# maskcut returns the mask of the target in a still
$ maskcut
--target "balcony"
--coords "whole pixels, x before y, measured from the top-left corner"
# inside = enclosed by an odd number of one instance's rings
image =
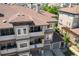
[[[29,38],[29,37],[28,33],[27,35],[20,35],[16,36],[17,41],[18,39],[22,39]]]
[[[30,49],[37,48],[43,47],[43,44],[39,43],[41,44],[36,44],[30,45]]]
[[[51,44],[52,42],[52,40],[46,40],[45,39],[44,44]]]
[[[32,32],[26,35],[20,35],[16,36],[16,39],[22,39],[26,38],[39,36],[43,36],[45,34],[42,32]]]
[[[45,30],[45,33],[52,33],[54,30],[51,28],[47,28],[49,29]]]
[[[0,53],[3,54],[12,53],[17,51],[17,48],[13,48],[11,49],[7,49],[3,50],[2,49]]]
[[[12,53],[17,51],[17,47],[16,43],[11,44],[13,43],[11,42],[10,42],[6,44],[2,44],[0,47],[0,53],[3,54]]]
[[[15,39],[15,35],[9,35],[5,36],[0,36],[0,41],[9,40]]]
[[[42,32],[35,32],[28,34],[31,36],[29,37],[39,36],[43,36],[45,34]]]

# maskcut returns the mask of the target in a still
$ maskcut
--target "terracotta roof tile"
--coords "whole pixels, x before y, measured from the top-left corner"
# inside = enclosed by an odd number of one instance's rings
[[[72,7],[68,7],[60,9],[60,11],[68,12],[71,13],[75,14],[79,14],[79,6],[74,6]]]
[[[25,22],[26,21],[27,22],[27,21],[33,21],[35,25],[48,25],[48,23],[47,23],[48,21],[52,21],[54,19],[51,17],[52,16],[52,14],[50,14],[51,13],[45,12],[45,14],[43,15],[37,12],[36,12],[35,11],[29,8],[18,6],[17,5],[7,5],[7,4],[0,5],[0,13],[4,14],[4,17],[0,17],[0,23],[2,23],[3,20],[5,20],[8,23],[8,22]],[[53,16],[54,16],[54,15]],[[54,20],[55,20],[55,19]]]
[[[76,29],[71,29],[71,31],[72,31],[78,35],[79,35],[79,28],[74,28]]]
[[[68,32],[73,34],[74,35],[79,36],[79,28],[71,29],[70,29],[66,27],[62,27],[62,29],[66,30],[64,31],[68,31]]]
[[[11,28],[13,28],[13,25],[8,23],[0,23],[0,29]]]

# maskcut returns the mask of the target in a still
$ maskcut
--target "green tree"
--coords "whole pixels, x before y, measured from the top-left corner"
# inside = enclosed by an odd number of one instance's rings
[[[67,33],[64,33],[63,37],[64,36],[64,38],[63,38],[65,43],[68,44],[69,42],[69,37]]]
[[[54,14],[58,15],[58,11],[59,7],[55,6],[51,6],[53,7],[48,6],[48,4],[46,4],[43,6],[43,10],[47,11]]]
[[[60,29],[58,29],[58,25],[57,22],[54,26],[54,30],[56,31]]]
[[[44,4],[43,6],[43,10],[47,11],[48,7],[48,4]]]

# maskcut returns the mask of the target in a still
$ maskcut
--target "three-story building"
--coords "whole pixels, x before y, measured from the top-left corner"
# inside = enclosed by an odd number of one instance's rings
[[[30,55],[30,51],[33,50],[39,49],[44,47],[44,44],[46,40],[50,40],[51,42],[53,34],[52,32],[53,28],[52,28],[55,23],[57,23],[57,21],[55,17],[53,19],[53,14],[48,13],[44,14],[46,13],[39,13],[29,8],[16,5],[10,4],[0,4],[0,55]]]

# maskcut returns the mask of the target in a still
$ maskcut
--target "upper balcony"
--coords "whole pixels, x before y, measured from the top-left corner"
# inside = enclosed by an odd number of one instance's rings
[[[10,40],[15,39],[15,35],[8,35],[4,36],[0,36],[0,41]]]
[[[32,32],[34,33],[29,33],[30,37],[39,36],[43,36],[45,34],[42,32]]]
[[[20,28],[22,27],[18,28],[19,27],[15,28],[15,31],[16,39],[21,39],[28,38],[36,36],[43,36],[44,34],[44,30],[42,26],[29,26],[26,28],[27,27]]]
[[[0,41],[7,40],[15,39],[15,36],[13,28],[9,28],[7,29],[0,29]]]
[[[43,36],[44,35],[44,31],[42,27],[41,26],[38,26],[34,27],[30,27],[29,33],[30,37],[37,36]]]

